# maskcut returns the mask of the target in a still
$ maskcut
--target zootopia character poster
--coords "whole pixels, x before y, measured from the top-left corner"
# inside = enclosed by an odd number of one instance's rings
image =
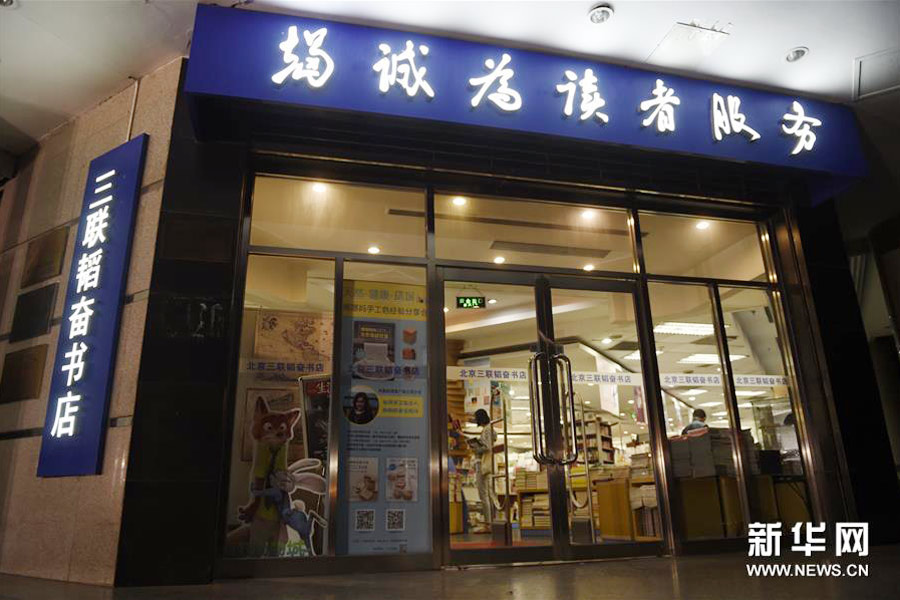
[[[425,286],[345,280],[342,313],[341,418],[339,452],[339,502],[337,520],[337,553],[354,555],[431,552],[430,490],[425,466],[429,463],[429,415],[427,398]]]

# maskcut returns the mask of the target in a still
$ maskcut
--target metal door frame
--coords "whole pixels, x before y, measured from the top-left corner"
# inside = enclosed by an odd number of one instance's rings
[[[440,377],[434,380],[433,397],[443,399],[438,409],[443,424],[440,447],[441,541],[442,565],[505,564],[661,555],[671,543],[671,528],[668,524],[668,511],[660,495],[660,518],[663,525],[663,540],[656,542],[629,542],[613,544],[572,544],[569,532],[569,511],[564,466],[553,464],[547,465],[551,513],[552,544],[544,546],[507,546],[485,549],[450,549],[449,510],[448,436],[446,428],[446,358],[440,359]],[[534,345],[549,356],[554,338],[551,290],[558,289],[621,293],[632,294],[635,321],[642,358],[652,353],[648,338],[642,328],[640,289],[636,281],[628,277],[613,278],[590,275],[580,276],[560,275],[539,271],[512,271],[500,268],[479,269],[438,266],[432,290],[435,306],[445,306],[444,287],[446,281],[531,286],[535,292],[536,327]],[[559,423],[559,387],[551,384],[547,363],[542,362],[542,398],[545,422]],[[647,368],[642,369],[651,445],[656,449],[660,422],[655,416],[652,379]],[[445,357],[445,337],[443,311],[430,333],[437,351],[431,355]],[[559,455],[562,448],[561,427],[547,427],[545,431],[549,452]],[[663,474],[656,470],[657,490],[664,486]]]

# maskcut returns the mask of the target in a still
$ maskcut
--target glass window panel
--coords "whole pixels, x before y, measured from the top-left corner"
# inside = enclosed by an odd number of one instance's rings
[[[250,244],[257,246],[270,246],[316,250],[422,257],[425,251],[424,194],[422,190],[367,186],[312,180],[265,176],[258,176],[254,185]]]
[[[675,484],[673,493],[679,496],[674,517],[679,521],[685,540],[708,539],[739,536],[745,531],[733,453],[734,437],[730,428],[717,346],[713,326],[713,306],[706,286],[650,283],[649,290],[668,441]],[[743,360],[732,355],[732,362]]]
[[[340,405],[342,416],[339,423],[337,522],[336,555],[425,553],[432,551],[432,532],[430,464],[430,410],[428,394],[428,340],[426,324],[426,272],[424,268],[345,261],[341,331]]]
[[[793,390],[783,377],[785,373],[785,358],[782,353],[776,323],[776,316],[768,293],[763,290],[720,287],[720,294],[730,354],[747,357],[733,362],[736,392],[742,429],[750,435],[748,481],[751,516],[756,521],[778,521],[788,524],[810,521],[809,497],[803,466],[792,398]]]
[[[732,221],[699,217],[689,217],[650,213],[640,213],[640,223],[646,268],[648,273],[656,274],[740,280],[766,281],[764,264],[756,224],[752,222]]]
[[[251,255],[248,263],[243,312],[232,447],[225,556],[230,558],[295,557],[328,554],[327,438],[332,358],[334,271],[333,261]]]
[[[626,211],[530,201],[441,194],[435,194],[436,253],[438,258],[483,262],[496,262],[548,267],[632,272],[634,264]]]
[[[445,285],[445,332],[448,375],[447,379],[449,503],[450,514],[449,529],[451,549],[472,549],[505,546],[504,527],[511,523],[512,546],[551,545],[552,537],[547,468],[534,460],[531,432],[532,415],[526,374],[537,330],[534,287],[524,285],[477,284],[449,281]],[[486,307],[481,309],[457,308],[454,298],[477,295],[487,297]],[[478,422],[479,410],[492,423]]]
[[[632,295],[628,293],[581,290],[552,289],[552,306],[555,339],[564,342],[563,351],[572,363],[576,413],[575,418],[579,457],[575,464],[565,470],[571,543],[580,544],[661,540],[661,526],[646,403],[640,376],[626,382],[626,374],[639,372],[638,341]]]

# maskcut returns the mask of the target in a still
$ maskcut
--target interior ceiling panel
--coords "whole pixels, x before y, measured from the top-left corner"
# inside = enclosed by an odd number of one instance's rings
[[[416,1],[254,0],[236,8],[332,17],[347,21],[379,24],[531,48],[545,48],[634,65],[661,66],[688,74],[733,80],[849,101],[853,97],[853,59],[897,48],[900,28],[900,4],[897,0],[848,2],[768,1],[614,1],[615,16],[606,24],[593,25],[586,16],[593,2],[576,1],[508,2]],[[126,87],[130,77],[139,77],[187,51],[196,2],[192,0],[16,0],[11,7],[0,7],[0,148],[18,153],[60,124]],[[706,52],[690,46],[691,36],[674,36],[686,23],[727,32]],[[810,48],[809,56],[793,64],[784,60],[789,49],[800,45]]]

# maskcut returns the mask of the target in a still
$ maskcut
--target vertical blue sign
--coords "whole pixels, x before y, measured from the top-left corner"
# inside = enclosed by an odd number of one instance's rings
[[[37,475],[44,477],[98,474],[101,470],[108,408],[115,365],[119,326],[137,203],[139,196],[148,135],[143,134],[95,159],[90,164],[68,283],[50,389]]]

